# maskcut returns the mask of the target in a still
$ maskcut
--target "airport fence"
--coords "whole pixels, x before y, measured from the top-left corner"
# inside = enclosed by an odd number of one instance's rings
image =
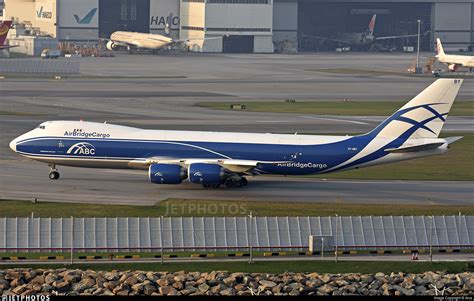
[[[71,61],[67,59],[43,60],[17,59],[9,59],[7,60],[0,60],[0,74],[46,74],[65,75],[80,74],[80,61]]]
[[[255,251],[308,251],[310,238],[312,235],[312,250],[385,250],[462,249],[474,249],[474,216],[460,216],[362,216],[300,217],[171,217],[151,218],[147,217],[99,218],[0,218],[0,252],[153,252],[162,251],[169,252],[204,251],[209,252],[247,250],[252,247]]]

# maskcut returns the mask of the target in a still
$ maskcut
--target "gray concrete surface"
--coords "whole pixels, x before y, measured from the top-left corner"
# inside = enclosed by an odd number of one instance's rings
[[[248,178],[250,182],[248,186],[240,189],[204,189],[199,185],[188,183],[177,185],[157,185],[149,182],[146,171],[106,170],[60,167],[61,178],[55,182],[48,179],[49,168],[44,164],[18,158],[17,160],[2,163],[0,199],[11,199],[30,200],[36,197],[40,202],[49,201],[122,204],[139,205],[150,205],[169,198],[180,198],[247,201],[276,201],[330,203],[358,203],[373,204],[388,203],[413,204],[474,205],[474,184],[469,181],[395,181],[329,180],[259,176]]]
[[[320,72],[322,68],[347,68],[402,72],[411,65],[414,56],[410,54],[352,54],[238,55],[191,54],[181,55],[134,55],[120,54],[114,58],[80,58],[82,77],[61,79],[25,77],[8,77],[0,81],[0,198],[28,199],[35,196],[42,200],[150,204],[168,197],[226,199],[377,203],[385,202],[457,204],[474,204],[474,186],[472,182],[421,182],[397,181],[331,181],[261,177],[252,180],[251,186],[238,190],[204,190],[197,185],[165,186],[152,185],[144,172],[61,168],[62,178],[54,183],[48,180],[46,165],[21,158],[8,149],[8,141],[33,128],[42,121],[58,119],[100,121],[156,129],[201,130],[294,133],[337,133],[344,134],[369,131],[383,120],[384,116],[322,116],[306,114],[288,114],[216,111],[194,106],[198,101],[283,101],[288,98],[300,100],[408,100],[432,82],[435,78],[425,77],[418,78],[394,74],[380,73],[357,75]],[[474,122],[471,117],[448,117],[444,131],[474,131]],[[474,79],[466,79],[457,101],[474,101]],[[423,60],[432,54],[423,54]]]

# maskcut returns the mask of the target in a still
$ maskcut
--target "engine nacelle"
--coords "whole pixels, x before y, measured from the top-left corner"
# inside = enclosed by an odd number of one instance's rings
[[[113,41],[108,41],[106,45],[106,48],[109,50],[114,50],[116,46],[115,45]]]
[[[189,180],[194,183],[203,184],[220,184],[223,182],[225,175],[225,170],[221,166],[216,164],[202,163],[191,163],[188,168],[188,172]]]
[[[448,64],[448,69],[453,72],[457,71],[459,67],[459,65],[455,64],[450,64],[449,66]]]
[[[157,163],[149,165],[149,178],[152,183],[161,184],[180,184],[187,176],[186,169],[177,164],[161,164]]]

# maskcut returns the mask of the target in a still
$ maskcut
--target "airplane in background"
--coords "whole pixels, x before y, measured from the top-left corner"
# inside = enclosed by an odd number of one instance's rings
[[[438,60],[440,62],[448,65],[448,69],[451,71],[457,71],[457,70],[460,66],[464,67],[468,67],[470,72],[471,72],[474,67],[474,56],[462,55],[451,55],[445,54],[442,44],[441,40],[437,37],[437,53],[436,57]]]
[[[0,50],[8,49],[11,48],[16,47],[18,46],[13,46],[5,45],[5,40],[6,42],[7,35],[11,27],[12,21],[2,21],[4,22],[0,22]]]
[[[165,35],[157,34],[135,32],[123,31],[115,31],[110,35],[110,39],[105,39],[108,41],[105,47],[109,50],[115,50],[121,47],[127,48],[128,52],[132,53],[134,49],[141,48],[146,49],[157,50],[166,46],[177,43],[181,43],[183,42],[187,43],[194,40],[206,40],[223,38],[223,36],[217,37],[203,38],[181,39],[174,39],[169,36],[170,30],[170,20],[172,20],[172,13],[167,19],[165,26]]]
[[[451,107],[462,84],[463,79],[438,79],[370,132],[356,136],[332,136],[214,132],[149,130],[103,123],[76,121],[45,121],[36,128],[12,140],[9,145],[13,151],[28,158],[49,164],[50,168],[49,179],[59,179],[58,165],[97,168],[141,169],[148,170],[149,181],[158,184],[178,184],[187,179],[206,188],[217,188],[221,185],[228,187],[242,187],[248,184],[245,176],[262,174],[295,175],[323,174],[446,153],[450,144],[463,137],[438,138]]]
[[[378,41],[394,39],[407,38],[417,37],[417,34],[408,35],[390,36],[378,37],[374,36],[374,31],[376,19],[376,14],[374,14],[369,22],[368,27],[364,32],[352,32],[336,33],[331,36],[326,37],[320,36],[309,35],[303,34],[303,37],[325,40],[333,41],[341,44],[360,48],[368,46]]]

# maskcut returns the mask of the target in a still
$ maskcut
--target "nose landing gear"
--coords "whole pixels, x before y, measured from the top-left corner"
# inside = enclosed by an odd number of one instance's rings
[[[55,180],[59,179],[60,175],[56,168],[55,169],[55,165],[50,165],[51,169],[49,173],[49,177],[51,180]]]

